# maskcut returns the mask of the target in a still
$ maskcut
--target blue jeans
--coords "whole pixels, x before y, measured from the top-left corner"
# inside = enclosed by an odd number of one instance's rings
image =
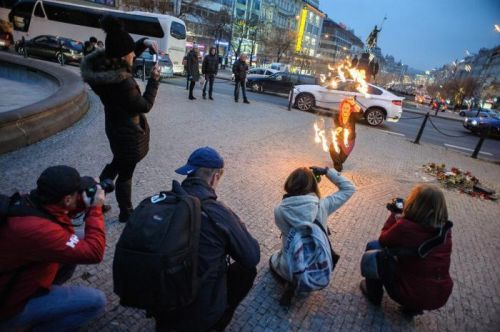
[[[24,330],[28,329],[34,331],[75,331],[100,314],[104,311],[106,300],[104,293],[96,289],[79,286],[59,286],[53,285],[48,293],[41,296],[35,297],[29,300],[22,311],[17,315],[5,322],[0,323],[0,331],[8,330]]]

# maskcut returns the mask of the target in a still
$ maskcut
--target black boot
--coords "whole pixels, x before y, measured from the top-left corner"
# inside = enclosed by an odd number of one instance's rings
[[[127,222],[129,217],[133,211],[133,207],[132,204],[131,199],[132,179],[127,181],[119,182],[116,183],[116,198],[120,209],[119,220],[121,222]]]
[[[250,101],[249,103],[248,99],[245,98],[243,102],[246,104],[250,104]]]

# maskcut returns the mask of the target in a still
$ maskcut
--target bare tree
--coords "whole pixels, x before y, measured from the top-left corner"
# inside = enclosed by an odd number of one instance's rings
[[[276,58],[276,62],[280,62],[283,56],[285,56],[292,48],[295,42],[296,38],[296,33],[297,32],[282,28],[271,27],[270,29],[267,29],[265,38],[263,38],[263,45],[265,49],[266,54],[270,54],[272,58]]]

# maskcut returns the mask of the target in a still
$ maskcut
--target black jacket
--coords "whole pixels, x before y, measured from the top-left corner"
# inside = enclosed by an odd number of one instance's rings
[[[219,62],[218,56],[216,54],[214,55],[209,54],[204,57],[204,59],[202,65],[202,73],[205,74],[213,75],[217,75]]]
[[[200,76],[199,67],[199,63],[198,54],[193,50],[191,50],[187,55],[187,72],[189,76],[191,76],[192,80],[197,81],[199,80]]]
[[[85,57],[81,65],[81,72],[83,80],[89,84],[92,89],[100,98],[104,106],[105,116],[105,129],[114,156],[120,161],[128,163],[136,163],[146,156],[149,149],[149,143],[150,129],[144,114],[150,111],[154,103],[159,83],[153,79],[149,80],[145,91],[142,96],[140,90],[132,75],[131,70],[125,62],[112,64],[106,57],[104,49],[98,49]],[[143,39],[137,42],[136,54],[141,54],[144,50]]]
[[[241,61],[239,58],[233,65],[232,71],[235,76],[235,80],[245,80],[247,75],[248,67],[248,66],[245,61]]]
[[[210,220],[203,213],[201,225],[199,248],[199,268],[198,275],[202,277],[210,267],[218,267],[209,274],[201,285],[197,300],[184,314],[187,319],[177,319],[179,324],[199,324],[195,327],[191,326],[177,327],[181,330],[197,331],[206,330],[212,326],[219,320],[227,306],[226,270],[227,266],[226,259],[228,255],[237,262],[250,269],[255,267],[260,259],[260,248],[258,243],[250,234],[238,216],[228,207],[218,200],[213,189],[209,187],[207,183],[199,178],[187,178],[181,185],[189,194],[199,198],[202,202],[204,210],[210,215]]]

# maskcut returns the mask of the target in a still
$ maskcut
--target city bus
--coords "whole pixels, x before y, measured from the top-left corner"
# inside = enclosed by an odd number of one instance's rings
[[[100,20],[103,15],[110,14],[120,19],[124,24],[125,28],[135,40],[145,37],[157,41],[160,51],[168,54],[173,62],[174,72],[179,73],[183,71],[182,60],[185,54],[186,46],[186,29],[185,24],[182,20],[172,16],[153,13],[135,11],[131,12],[59,2],[60,1],[32,0],[20,0],[13,4],[8,0],[0,0],[11,7],[8,17],[14,28],[14,37],[17,41],[23,37],[30,39],[39,35],[52,35],[70,38],[79,41],[87,41],[92,35],[99,40],[105,41],[105,33],[100,27]]]

